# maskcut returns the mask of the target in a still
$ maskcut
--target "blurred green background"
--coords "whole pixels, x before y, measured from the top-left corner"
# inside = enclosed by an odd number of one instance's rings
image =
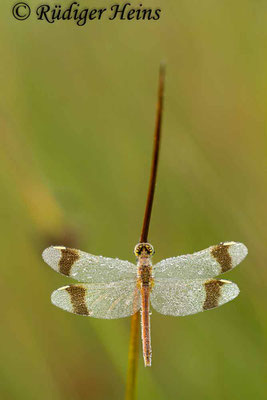
[[[134,261],[133,248],[139,238],[145,203],[152,148],[159,63],[163,58],[167,63],[167,78],[159,173],[149,238],[156,250],[155,260],[199,250],[222,241],[234,240],[244,242],[250,251],[242,265],[224,276],[240,285],[240,298],[218,309],[185,318],[166,317],[153,311],[152,320],[153,366],[145,369],[140,355],[137,398],[159,400],[171,399],[190,400],[265,399],[264,376],[264,347],[266,328],[266,206],[267,198],[265,113],[266,99],[266,21],[267,1],[187,0],[145,0],[142,5],[163,8],[160,21],[93,21],[81,28],[70,21],[49,24],[35,20],[34,16],[21,23],[11,16],[11,2],[1,2],[0,122],[1,230],[1,347],[0,351],[1,399],[72,399],[123,399],[127,365],[130,319],[106,321],[81,317],[64,312],[50,304],[51,291],[72,281],[52,271],[41,259],[41,251],[50,244],[69,245],[92,253]],[[105,6],[113,2],[83,0],[82,6]],[[32,0],[28,3],[34,8],[37,3]]]

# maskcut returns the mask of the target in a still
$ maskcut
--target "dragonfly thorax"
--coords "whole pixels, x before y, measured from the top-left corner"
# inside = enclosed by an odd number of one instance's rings
[[[154,253],[154,249],[152,245],[148,243],[138,243],[135,247],[134,252],[137,258],[137,264],[138,268],[137,272],[138,280],[140,287],[150,287],[152,283],[153,278],[152,275],[152,264],[151,260],[152,256]]]

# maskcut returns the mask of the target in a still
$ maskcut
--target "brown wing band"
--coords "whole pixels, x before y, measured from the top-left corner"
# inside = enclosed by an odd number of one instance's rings
[[[224,282],[216,280],[212,280],[205,282],[204,286],[206,293],[206,298],[203,307],[204,310],[206,310],[217,307],[218,306],[218,302],[221,294],[221,288],[224,284]]]
[[[217,261],[220,264],[221,268],[221,272],[225,272],[231,269],[232,267],[232,260],[228,250],[229,249],[229,245],[223,244],[223,243],[216,246],[215,246],[211,249],[211,253],[212,255]]]
[[[77,314],[84,315],[89,315],[89,312],[86,305],[85,300],[86,289],[80,286],[73,285],[66,288],[66,290],[70,295],[72,306],[73,304],[73,312]]]
[[[79,255],[77,251],[77,250],[67,248],[65,249],[61,249],[61,257],[59,263],[59,272],[65,275],[69,276],[70,274],[71,269],[74,263],[79,259]]]

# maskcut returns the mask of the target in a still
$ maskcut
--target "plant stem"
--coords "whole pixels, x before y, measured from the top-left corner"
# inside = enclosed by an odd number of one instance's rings
[[[153,152],[149,184],[144,219],[140,238],[140,242],[147,242],[152,209],[153,202],[156,183],[156,179],[158,166],[159,152],[161,132],[161,128],[163,104],[164,85],[165,77],[165,67],[162,63],[160,67],[159,78],[158,97],[156,117],[156,122],[154,136]],[[139,350],[139,337],[140,313],[138,312],[132,316],[128,360],[128,368],[125,400],[135,400],[136,390],[137,374]]]
[[[162,112],[163,108],[163,96],[164,88],[165,70],[165,66],[161,63],[160,69],[159,80],[158,97],[156,118],[156,122],[154,136],[153,155],[152,159],[150,176],[148,192],[145,212],[140,240],[140,242],[145,242],[147,241],[150,222],[151,215],[154,196],[156,181],[158,163],[161,132]]]
[[[126,386],[126,393],[125,400],[135,400],[136,391],[137,369],[138,369],[139,347],[139,335],[140,317],[140,313],[138,312],[132,316],[131,321],[130,340],[129,344],[128,363],[127,379]]]

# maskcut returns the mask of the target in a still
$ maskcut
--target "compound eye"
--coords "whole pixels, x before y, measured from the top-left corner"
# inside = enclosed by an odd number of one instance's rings
[[[152,245],[148,243],[140,243],[136,245],[134,249],[134,253],[136,257],[140,256],[143,253],[148,255],[151,256],[154,254],[154,249]]]
[[[134,249],[134,253],[136,257],[139,255],[140,255],[142,246],[139,244],[137,245],[136,245]]]
[[[146,244],[146,249],[148,253],[148,254],[152,256],[154,253],[154,249],[152,245],[148,244],[147,246]]]

